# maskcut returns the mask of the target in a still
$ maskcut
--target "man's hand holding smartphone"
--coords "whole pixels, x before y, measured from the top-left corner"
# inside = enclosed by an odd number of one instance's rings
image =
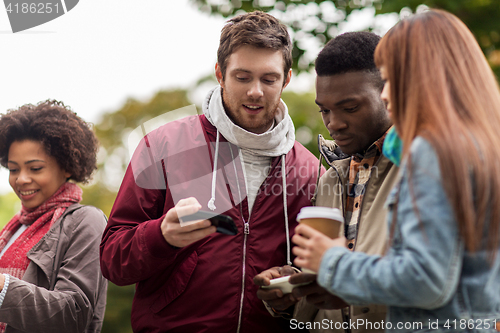
[[[230,235],[235,235],[238,231],[233,221],[229,216],[221,215],[215,215],[208,212],[199,211],[202,207],[199,203],[196,198],[190,197],[179,201],[176,206],[168,211],[161,225],[162,234],[167,242],[173,246],[178,247],[184,247],[193,243],[215,232],[218,232]]]
[[[196,212],[202,208],[198,201],[195,198],[191,197],[190,198],[182,199],[172,208],[168,211],[161,225],[162,233],[165,239],[170,245],[181,248],[189,245],[215,232],[216,232],[216,227],[212,225],[210,221],[206,220],[202,220],[182,227],[179,221],[179,216],[185,216]]]

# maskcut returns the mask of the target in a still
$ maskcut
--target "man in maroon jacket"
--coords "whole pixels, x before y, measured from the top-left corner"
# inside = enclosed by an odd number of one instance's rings
[[[300,207],[309,205],[314,192],[318,160],[295,140],[294,127],[286,106],[280,97],[291,76],[291,42],[286,27],[269,14],[255,12],[238,16],[230,20],[222,30],[215,73],[220,85],[208,93],[203,105],[203,115],[188,117],[169,123],[146,135],[135,151],[116,199],[101,245],[101,266],[104,276],[117,285],[136,284],[132,313],[132,328],[137,332],[281,332],[289,329],[289,324],[271,316],[256,296],[257,286],[252,283],[252,277],[269,267],[291,264],[290,239]],[[218,233],[208,220],[203,220],[189,224],[181,224],[178,217],[200,209],[230,216],[235,222],[239,233],[234,236]]]

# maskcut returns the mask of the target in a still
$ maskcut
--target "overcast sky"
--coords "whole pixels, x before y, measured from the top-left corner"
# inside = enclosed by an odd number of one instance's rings
[[[211,73],[215,63],[219,34],[224,22],[222,18],[207,17],[185,0],[81,0],[75,8],[59,18],[23,32],[12,34],[6,11],[0,8],[1,71],[0,90],[2,94],[0,101],[0,113],[27,103],[35,103],[50,98],[62,100],[87,121],[97,122],[101,113],[117,109],[129,97],[146,100],[159,90],[177,87],[187,87],[201,77]],[[8,185],[6,170],[0,171],[0,191],[4,193]]]
[[[224,18],[206,16],[186,0],[80,0],[76,7],[59,18],[28,30],[12,34],[6,10],[0,9],[1,71],[0,90],[2,94],[0,101],[0,113],[27,103],[35,103],[49,98],[61,100],[87,121],[98,122],[101,114],[115,110],[123,104],[128,97],[145,100],[153,96],[159,90],[179,87],[186,88],[192,85],[200,78],[213,72],[220,31],[224,23]],[[360,30],[374,13],[358,14],[344,30]],[[293,78],[289,89],[301,90],[312,88],[310,80]],[[0,172],[0,194],[9,190],[6,172],[3,168]]]
[[[113,110],[122,104],[129,95],[141,99],[151,97],[159,89],[188,85],[194,82],[201,76],[211,73],[214,65],[220,30],[224,22],[222,18],[209,17],[201,13],[185,0],[147,0],[143,1],[129,0],[81,0],[74,9],[59,18],[23,32],[12,34],[6,12],[0,9],[0,36],[2,48],[2,70],[0,112],[29,102],[34,103],[49,98],[61,99],[88,121],[97,121],[100,113]]]

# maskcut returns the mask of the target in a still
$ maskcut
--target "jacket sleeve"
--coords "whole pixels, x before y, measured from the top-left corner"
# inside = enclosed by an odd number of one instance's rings
[[[411,173],[403,166],[403,176],[399,191],[399,202],[397,210],[397,229],[390,249],[386,256],[372,256],[357,252],[353,253],[344,248],[330,248],[323,256],[318,277],[318,283],[351,304],[375,303],[393,306],[429,309],[437,308],[447,303],[456,291],[460,276],[464,247],[459,235],[458,225],[442,184],[438,158],[431,145],[421,138],[416,138],[411,146]],[[389,205],[395,196],[394,189],[388,200]]]
[[[95,317],[102,321],[107,288],[107,282],[103,277],[99,269],[99,242],[106,223],[104,214],[93,207],[86,206],[74,212],[66,218],[74,219],[74,223],[63,223],[58,227],[62,228],[58,240],[54,240],[49,233],[36,246],[35,252],[30,251],[29,257],[32,261],[23,277],[26,281],[12,277],[3,303],[0,309],[0,321],[7,323],[9,327],[19,331],[32,332],[99,332],[102,324],[93,322]],[[39,284],[49,284],[49,288],[40,287]]]
[[[106,228],[101,242],[100,251],[101,268],[104,276],[117,285],[129,285],[146,279],[158,272],[164,270],[173,262],[179,250],[167,243],[162,234],[160,226],[167,210],[174,206],[170,197],[170,204],[166,202],[166,190],[154,189],[147,189],[137,185],[131,166],[129,166],[116,199]]]

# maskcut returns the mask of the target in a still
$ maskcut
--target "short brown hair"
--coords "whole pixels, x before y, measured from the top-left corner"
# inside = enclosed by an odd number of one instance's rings
[[[282,51],[284,63],[284,79],[286,80],[290,69],[292,65],[292,43],[286,26],[277,19],[271,15],[260,11],[252,12],[239,15],[229,20],[223,28],[221,32],[220,42],[217,55],[217,61],[220,67],[223,79],[225,78],[228,60],[231,54],[244,45],[248,45],[256,47]]]
[[[29,140],[39,142],[43,145],[47,154],[55,158],[59,166],[65,171],[71,174],[70,178],[77,182],[87,182],[96,167],[96,157],[98,146],[98,141],[89,124],[76,115],[72,110],[61,102],[53,100],[47,100],[36,105],[26,104],[15,110],[10,110],[0,117],[0,164],[7,168],[8,155],[11,144],[16,141]]]

